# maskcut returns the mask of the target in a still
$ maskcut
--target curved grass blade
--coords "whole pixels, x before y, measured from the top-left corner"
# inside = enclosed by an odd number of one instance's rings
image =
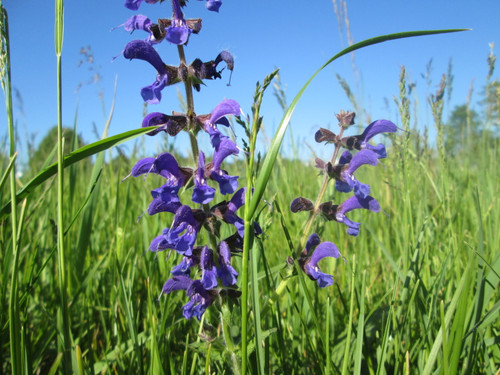
[[[93,143],[82,147],[68,154],[64,159],[64,166],[65,168],[81,160],[129,140],[148,132],[157,128],[159,126],[154,126],[150,127],[136,129],[115,135]],[[57,163],[54,163],[34,177],[27,185],[17,192],[17,200],[21,200],[31,193],[35,188],[57,173]],[[6,203],[0,211],[0,218],[6,216],[10,211],[10,202]]]
[[[291,103],[284,115],[267,154],[257,180],[252,198],[249,204],[249,209],[245,212],[248,214],[247,219],[253,217],[257,206],[261,200],[279,151],[285,133],[295,108],[306,89],[315,77],[326,67],[331,63],[340,57],[356,50],[373,45],[392,40],[407,38],[412,37],[464,31],[469,29],[447,29],[443,30],[429,30],[402,32],[374,37],[354,44],[346,48],[335,55],[319,68],[309,79],[300,90]]]

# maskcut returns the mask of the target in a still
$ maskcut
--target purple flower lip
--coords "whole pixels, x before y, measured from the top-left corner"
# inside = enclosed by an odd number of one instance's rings
[[[342,138],[342,144],[350,150],[355,149],[360,150],[364,149],[368,149],[373,151],[379,155],[379,158],[384,158],[387,156],[385,146],[381,143],[376,146],[369,144],[368,141],[372,138],[381,133],[392,133],[397,132],[398,128],[395,124],[390,121],[386,120],[378,120],[373,122],[365,128],[362,134]]]
[[[319,236],[314,232],[309,238],[306,244],[306,247],[302,253],[301,257],[299,259],[299,264],[302,269],[311,280],[315,280],[321,288],[332,285],[333,283],[333,276],[322,272],[318,265],[319,261],[326,257],[330,257],[337,258],[341,256],[339,251],[335,244],[327,241],[321,243]]]

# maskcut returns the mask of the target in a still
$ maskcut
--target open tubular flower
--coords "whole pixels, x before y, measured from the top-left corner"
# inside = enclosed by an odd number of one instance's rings
[[[156,79],[154,83],[141,89],[141,95],[146,102],[150,104],[155,104],[160,102],[161,98],[161,91],[167,86],[180,82],[179,69],[175,67],[166,65],[162,60],[157,51],[153,48],[151,44],[143,40],[135,40],[128,43],[125,48],[123,53],[124,57],[131,60],[134,59],[139,59],[149,62],[158,72]]]
[[[320,243],[320,237],[314,232],[309,238],[299,260],[299,264],[301,268],[311,280],[316,280],[320,288],[324,288],[333,284],[333,276],[322,272],[318,265],[319,261],[326,257],[338,258],[341,254],[335,244],[327,241]]]
[[[359,150],[367,149],[371,150],[377,154],[380,159],[387,157],[385,146],[380,142],[376,147],[368,143],[369,140],[378,134],[383,133],[392,133],[396,132],[398,128],[395,124],[390,121],[386,120],[378,120],[373,122],[365,128],[362,134],[353,136],[346,137],[342,139],[342,143],[350,150],[354,149]]]
[[[373,197],[369,196],[365,198],[361,198],[355,195],[354,195],[338,206],[335,215],[335,221],[345,224],[348,228],[347,233],[352,236],[356,236],[359,234],[359,230],[361,223],[354,222],[345,216],[345,214],[355,209],[366,209],[376,213],[380,211],[380,206],[378,202]]]
[[[368,149],[363,149],[352,156],[349,151],[346,150],[341,157],[339,163],[342,166],[340,174],[336,181],[336,190],[343,192],[349,192],[353,190],[355,195],[365,199],[370,193],[370,186],[362,183],[354,176],[354,172],[361,166],[366,164],[374,166],[377,165],[379,157],[376,153]]]

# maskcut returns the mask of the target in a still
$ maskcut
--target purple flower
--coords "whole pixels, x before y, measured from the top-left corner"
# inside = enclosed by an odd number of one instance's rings
[[[194,175],[194,187],[192,197],[192,201],[196,203],[205,204],[210,202],[213,198],[215,193],[215,189],[209,186],[205,177],[205,157],[204,153],[199,151],[198,167]]]
[[[177,135],[180,131],[184,129],[187,125],[188,120],[186,115],[182,114],[167,115],[162,113],[156,112],[152,112],[145,116],[142,123],[142,127],[158,126],[160,127],[146,134],[152,136],[157,134],[162,131],[166,132],[168,135],[173,136]]]
[[[353,190],[355,195],[361,198],[366,198],[370,192],[370,186],[359,182],[354,175],[354,172],[361,166],[367,164],[375,166],[378,162],[378,155],[374,152],[368,149],[364,149],[355,154],[351,160],[351,155],[349,151],[345,151],[340,158],[340,165],[348,163],[345,167],[342,167],[342,171],[340,173],[340,178],[336,180],[336,189],[341,192],[349,192]]]
[[[231,126],[228,120],[225,116],[230,115],[240,116],[241,112],[241,108],[235,100],[229,99],[225,99],[214,108],[210,114],[197,116],[197,118],[202,127],[210,136],[212,146],[217,149],[221,141],[227,137],[221,134],[216,125],[222,125],[227,127]]]
[[[218,183],[221,194],[231,194],[238,188],[238,176],[229,176],[226,171],[221,169],[221,165],[225,158],[231,155],[237,155],[239,151],[234,142],[227,138],[225,138],[218,144],[214,153],[213,159],[212,163],[207,172],[210,178]]]
[[[322,272],[319,268],[317,264],[322,258],[328,257],[339,258],[340,253],[336,245],[331,242],[324,242],[320,243],[320,237],[314,232],[309,238],[299,260],[299,263],[302,269],[311,280],[316,280],[320,288],[324,288],[333,284],[333,276]]]
[[[192,256],[193,252],[193,248],[199,231],[201,227],[202,223],[195,219],[193,212],[189,206],[183,205],[176,211],[171,228],[165,228],[160,236],[156,237],[152,242],[150,246],[151,251],[159,251],[167,249],[173,249],[182,255],[187,256]]]
[[[236,216],[236,211],[245,204],[245,196],[246,188],[241,188],[235,193],[229,202],[222,202],[211,208],[212,213],[218,218],[229,224],[234,225],[240,238],[244,238],[244,220],[237,215]],[[254,225],[255,234],[258,235],[262,233],[262,230],[256,222]]]
[[[222,1],[220,0],[206,0],[206,7],[208,10],[218,12],[221,5],[222,5]],[[204,0],[199,0],[202,1]]]
[[[218,294],[217,290],[206,290],[200,280],[191,280],[190,278],[183,276],[174,276],[165,283],[163,287],[162,292],[167,294],[173,291],[180,290],[185,290],[188,297],[190,297],[190,301],[185,305],[183,307],[183,315],[187,320],[195,316],[199,321],[206,310],[215,300]]]
[[[126,0],[125,3],[125,7],[131,10],[138,10],[139,7],[143,0]],[[160,0],[144,0],[147,2],[145,3],[153,4],[159,1]]]
[[[232,72],[234,69],[234,61],[233,57],[230,52],[226,51],[222,51],[215,59],[208,62],[204,62],[198,58],[193,61],[189,66],[189,73],[188,73],[191,77],[192,84],[194,88],[198,91],[200,91],[200,85],[202,80],[207,79],[214,79],[221,78],[221,74],[223,69],[217,71],[218,64],[224,61],[228,70]]]
[[[179,4],[179,0],[172,0],[173,13],[172,24],[165,29],[166,34],[165,38],[170,42],[177,45],[183,45],[187,42],[192,31],[187,25],[186,21],[185,21]]]
[[[219,277],[222,281],[225,286],[231,286],[236,284],[238,274],[231,264],[231,254],[230,249],[228,245],[225,241],[221,241],[219,245],[219,267],[217,271]]]
[[[203,284],[204,289],[208,290],[217,287],[217,271],[216,267],[213,262],[213,251],[206,246],[204,246],[201,252],[200,264],[202,271],[201,283]]]
[[[378,134],[383,132],[390,133],[396,132],[398,128],[395,124],[390,121],[386,120],[377,120],[368,125],[365,129],[361,135],[357,135],[343,138],[342,141],[346,146],[349,150],[355,149],[360,150],[367,149],[371,150],[377,154],[380,159],[387,157],[385,146],[380,142],[376,147],[368,143],[369,140]]]
[[[153,200],[148,208],[149,215],[153,215],[159,212],[170,212],[175,213],[177,209],[181,206],[178,196],[178,192],[181,187],[185,185],[190,176],[187,172],[179,168],[177,161],[170,153],[164,153],[155,158],[147,158],[139,160],[133,168],[130,175],[136,177],[140,175],[152,173],[160,175],[167,180],[165,184],[158,188],[151,191]]]
[[[141,95],[146,102],[150,104],[155,104],[160,102],[161,98],[161,91],[167,86],[171,85],[180,81],[178,68],[164,64],[161,58],[155,49],[147,41],[141,40],[135,40],[128,43],[125,48],[123,54],[126,59],[140,59],[148,62],[157,70],[158,74],[154,83],[141,89]]]
[[[337,222],[344,223],[348,228],[347,232],[349,235],[356,236],[359,234],[359,228],[361,224],[353,221],[347,218],[345,214],[355,209],[367,209],[373,212],[380,212],[380,205],[373,197],[369,196],[365,198],[361,198],[355,195],[348,199],[336,208],[335,219]]]
[[[175,276],[185,276],[190,277],[190,269],[200,264],[200,260],[201,248],[199,247],[194,247],[192,255],[188,257],[184,256],[181,262],[177,265],[172,268],[171,274]]]

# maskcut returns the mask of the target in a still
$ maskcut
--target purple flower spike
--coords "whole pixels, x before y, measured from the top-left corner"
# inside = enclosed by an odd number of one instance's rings
[[[134,11],[139,9],[139,7],[143,0],[126,0],[125,3],[125,7],[131,10],[135,10]],[[145,3],[153,4],[159,1],[157,0],[144,0],[147,2]]]
[[[222,5],[222,1],[220,0],[207,0],[206,3],[206,7],[208,10],[218,12],[221,5]],[[199,0],[202,1],[204,0]]]
[[[206,290],[212,289],[217,286],[217,271],[216,267],[213,262],[213,251],[206,246],[204,246],[201,252],[200,265],[201,265],[202,273],[201,282]]]
[[[380,211],[380,205],[373,197],[369,196],[365,198],[361,198],[355,195],[354,195],[338,206],[335,219],[337,222],[344,223],[348,228],[347,232],[349,235],[356,236],[359,234],[359,229],[361,224],[356,222],[352,221],[345,216],[346,213],[351,211],[355,209],[366,209],[376,213]]]
[[[370,186],[359,182],[354,175],[354,172],[361,166],[367,164],[375,166],[378,162],[378,155],[374,152],[370,150],[364,149],[354,155],[346,168],[340,174],[341,179],[336,180],[336,190],[343,192],[349,192],[353,190],[355,195],[361,198],[366,198],[370,192]],[[341,158],[344,157],[344,160],[348,160],[349,157],[344,153]]]
[[[213,198],[215,193],[215,189],[209,186],[205,177],[205,157],[204,153],[200,151],[199,156],[198,163],[198,167],[195,173],[194,178],[194,187],[192,197],[192,201],[196,203],[205,204],[210,202]]]
[[[232,267],[231,262],[231,253],[228,245],[225,241],[221,241],[219,248],[219,262],[220,266],[218,269],[218,275],[221,280],[225,286],[231,286],[236,284],[237,280],[238,272]]]
[[[339,258],[340,253],[336,245],[331,242],[324,242],[320,243],[320,237],[315,233],[313,233],[308,240],[305,248],[299,260],[299,264],[303,270],[311,280],[316,280],[320,288],[324,288],[333,284],[333,276],[325,273],[321,272],[317,264],[322,258],[328,257]]]

